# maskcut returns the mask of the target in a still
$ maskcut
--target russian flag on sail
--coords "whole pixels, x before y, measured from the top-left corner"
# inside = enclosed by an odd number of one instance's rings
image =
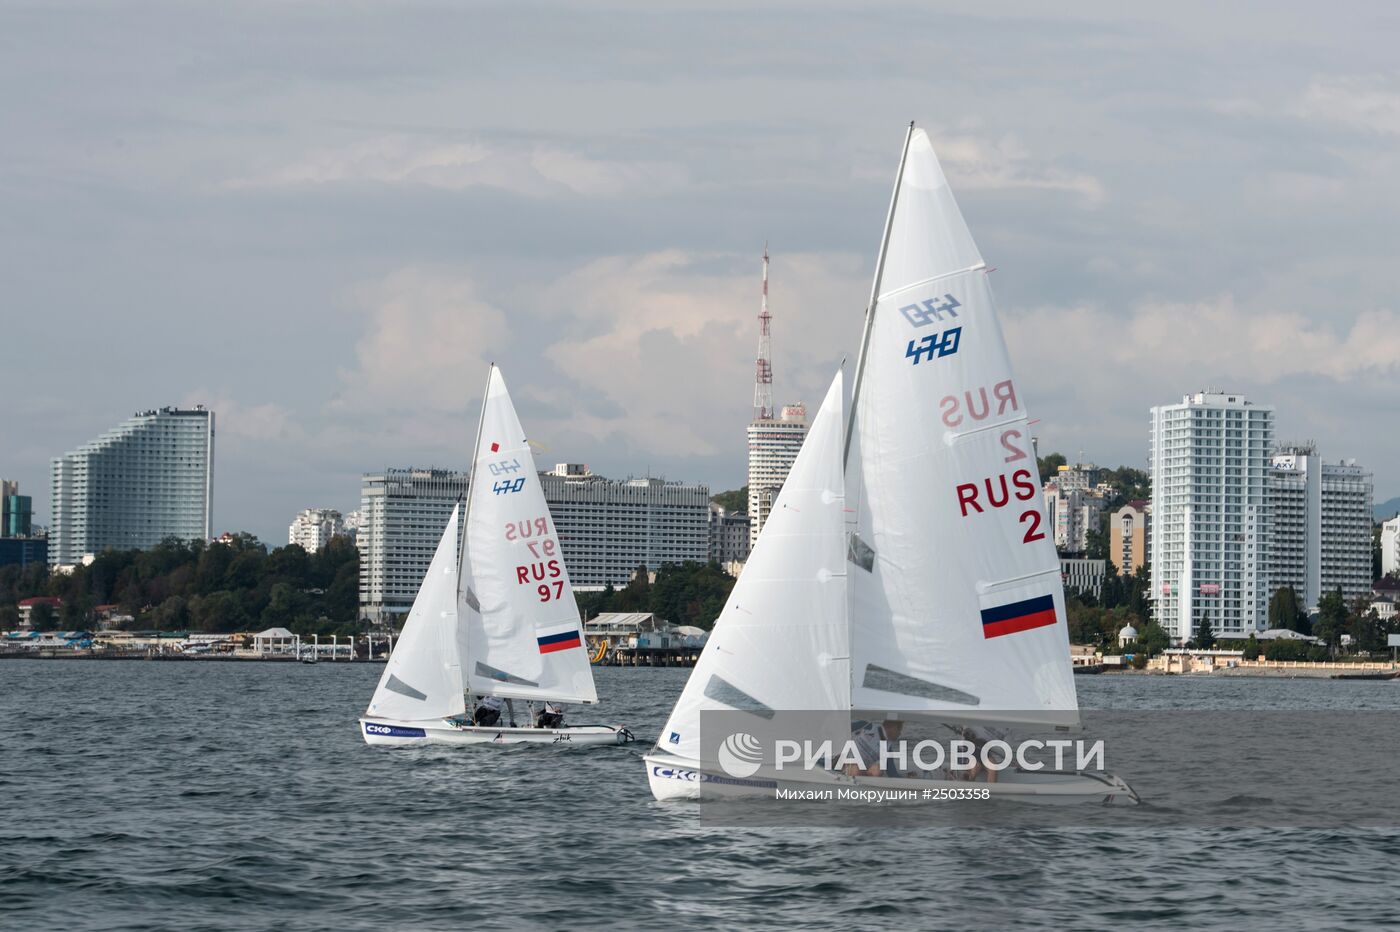
[[[540,653],[545,654],[582,646],[579,632],[577,628],[538,636],[537,640]]]
[[[988,639],[1040,627],[1054,625],[1057,620],[1052,595],[1043,595],[1024,600],[981,610],[984,638]]]

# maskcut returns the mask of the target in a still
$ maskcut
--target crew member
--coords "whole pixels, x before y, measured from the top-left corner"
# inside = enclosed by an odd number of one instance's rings
[[[903,722],[892,716],[881,723],[867,722],[860,725],[853,733],[853,740],[863,766],[848,763],[843,769],[847,776],[875,776],[898,777],[901,775],[892,760],[882,766],[880,752],[880,745],[883,741],[886,747],[892,747],[898,743],[902,730]]]
[[[561,707],[551,702],[545,702],[536,713],[535,722],[536,727],[546,729],[553,729],[563,726],[563,711]]]
[[[503,705],[502,700],[495,696],[487,696],[478,704],[474,712],[473,721],[475,725],[487,727],[496,725],[499,721]]]

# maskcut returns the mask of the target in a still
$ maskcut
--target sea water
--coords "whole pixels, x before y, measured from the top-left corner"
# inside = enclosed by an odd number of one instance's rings
[[[572,711],[572,721],[625,722],[640,738],[631,748],[507,747],[392,749],[366,747],[355,724],[383,667],[361,663],[283,664],[0,660],[0,929],[343,929],[804,927],[815,928],[1360,928],[1396,921],[1400,832],[1378,829],[1323,830],[1082,828],[1036,829],[751,828],[703,825],[697,804],[654,802],[639,753],[655,738],[689,670],[602,668],[596,670],[601,707]],[[1085,708],[1400,709],[1400,683],[1102,675],[1076,679]]]

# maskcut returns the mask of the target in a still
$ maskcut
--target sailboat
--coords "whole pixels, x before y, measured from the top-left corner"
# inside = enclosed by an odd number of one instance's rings
[[[529,707],[517,713],[515,702],[596,704],[597,699],[578,609],[557,535],[527,440],[498,367],[489,370],[466,502],[454,508],[400,636],[360,725],[366,743],[379,745],[516,743],[581,745],[622,744],[634,739],[621,725],[587,724],[531,727]],[[468,700],[488,697],[505,701],[500,720],[491,726],[470,724]],[[459,511],[462,541],[458,557]]]
[[[832,766],[758,770],[760,749],[752,737],[784,709],[827,713],[811,726],[814,738],[849,741],[853,720],[909,719],[1054,730],[1074,729],[1079,721],[1058,558],[1046,531],[1024,397],[1014,379],[983,263],[926,134],[910,124],[884,229],[847,415],[841,373],[832,382],[772,511],[672,714],[645,760],[651,790],[657,799],[700,798],[706,786],[719,795],[773,795],[778,787],[972,787],[955,772],[860,776]],[[1117,776],[1089,770],[1007,770],[976,786],[992,795],[1048,802],[1137,803],[1137,794]],[[737,716],[741,726],[722,743],[701,742],[701,716],[707,712]]]

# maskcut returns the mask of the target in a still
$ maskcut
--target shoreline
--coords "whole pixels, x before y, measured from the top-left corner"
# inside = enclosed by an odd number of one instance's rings
[[[45,651],[29,652],[0,652],[0,660],[87,660],[120,661],[192,662],[298,663],[303,662],[296,656],[202,655],[124,653],[92,653]],[[384,663],[388,657],[376,657],[372,659],[366,657],[318,659],[314,665],[322,663],[357,664],[373,663],[378,664]]]

